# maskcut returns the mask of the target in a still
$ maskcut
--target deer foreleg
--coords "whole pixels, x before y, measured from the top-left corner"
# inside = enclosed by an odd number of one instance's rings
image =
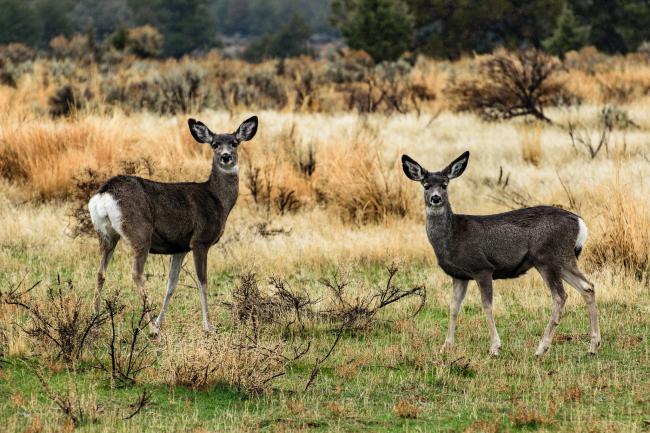
[[[491,337],[491,345],[490,354],[498,356],[501,349],[501,343],[495,324],[493,316],[493,299],[492,274],[482,274],[476,278],[480,293],[483,307],[486,317],[489,330]]]
[[[454,278],[453,281],[453,294],[450,309],[450,321],[449,328],[445,342],[441,350],[441,354],[448,348],[452,347],[454,343],[454,333],[459,312],[466,295],[469,281],[467,280],[462,280]]]
[[[193,249],[194,264],[197,276],[202,304],[202,309],[204,324],[204,328],[206,332],[211,331],[212,327],[209,314],[207,295],[207,249],[203,248]]]
[[[159,315],[155,323],[156,328],[161,328],[163,323],[165,314],[171,300],[175,292],[183,261],[187,253],[182,253],[170,255],[170,265],[168,286],[164,302]]]

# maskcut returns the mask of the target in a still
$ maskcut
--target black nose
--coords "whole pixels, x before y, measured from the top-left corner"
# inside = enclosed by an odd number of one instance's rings
[[[441,203],[442,200],[440,196],[434,195],[431,199],[432,203],[436,204]]]
[[[232,160],[232,158],[230,154],[223,154],[222,153],[221,158],[222,163],[227,164],[231,162]]]

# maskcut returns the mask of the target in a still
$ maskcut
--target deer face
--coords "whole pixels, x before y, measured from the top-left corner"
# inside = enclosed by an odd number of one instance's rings
[[[424,198],[426,211],[427,215],[440,215],[444,213],[448,201],[447,188],[449,181],[461,175],[464,171],[467,165],[469,156],[469,152],[465,152],[440,172],[429,172],[414,160],[406,155],[402,156],[403,171],[409,179],[420,182],[424,189]]]
[[[240,143],[251,140],[255,136],[258,125],[258,120],[255,115],[242,123],[234,133],[218,134],[212,133],[203,123],[190,118],[188,122],[190,130],[196,141],[209,144],[214,149],[214,160],[220,170],[226,173],[238,173],[238,147]]]

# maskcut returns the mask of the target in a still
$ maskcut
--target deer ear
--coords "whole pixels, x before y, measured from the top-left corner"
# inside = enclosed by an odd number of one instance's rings
[[[242,123],[234,134],[236,138],[239,142],[248,141],[252,139],[255,135],[257,131],[258,125],[258,120],[257,116],[253,116]]]
[[[212,144],[214,135],[208,128],[208,127],[201,122],[196,120],[192,118],[189,118],[188,121],[189,128],[192,135],[197,142],[203,143]]]
[[[402,155],[402,162],[403,170],[405,174],[410,180],[421,182],[425,178],[428,172],[418,163],[407,155]]]
[[[442,174],[446,175],[450,180],[459,177],[465,170],[467,166],[469,157],[469,151],[466,151],[459,157],[447,166],[442,172]]]

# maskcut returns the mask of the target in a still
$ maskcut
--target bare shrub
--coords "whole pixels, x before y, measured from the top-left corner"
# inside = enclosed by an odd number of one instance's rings
[[[112,402],[106,401],[99,404],[98,398],[94,384],[90,384],[86,393],[79,389],[79,381],[76,380],[76,371],[72,371],[73,377],[68,370],[68,378],[64,392],[57,392],[49,384],[50,376],[46,377],[43,366],[36,368],[26,363],[24,363],[35,375],[40,383],[46,396],[56,404],[62,411],[73,427],[88,423],[98,423],[101,415],[104,413],[106,406]],[[123,419],[127,420],[138,414],[141,410],[151,402],[151,395],[146,388],[137,401],[125,407],[115,407],[115,413]]]
[[[510,174],[504,175],[503,167],[500,167],[499,175],[497,179],[485,178],[483,184],[495,194],[488,196],[494,202],[504,206],[513,210],[533,206],[539,204],[538,200],[531,195],[525,188],[519,186],[510,180]]]
[[[490,56],[479,64],[479,78],[462,81],[447,89],[446,93],[452,101],[453,109],[458,112],[468,111],[477,113],[486,120],[495,120],[508,119],[519,116],[531,115],[536,118],[550,123],[543,110],[545,106],[552,105],[555,97],[563,88],[563,84],[554,77],[561,67],[559,60],[537,49],[530,49],[507,53],[503,52]]]
[[[180,113],[199,112],[203,109],[209,106],[210,90],[209,86],[206,80],[206,74],[204,69],[197,62],[186,57],[179,61],[171,60],[168,61],[158,69],[159,73],[154,78],[153,82],[159,91],[161,96],[161,103],[159,109],[161,113],[174,115]]]
[[[37,286],[35,285],[23,292],[18,292],[19,285],[6,294],[2,295],[3,302],[23,307],[29,313],[29,321],[26,327],[19,326],[31,340],[36,350],[43,355],[54,349],[57,353],[55,359],[61,358],[67,364],[82,358],[84,345],[92,330],[103,323],[106,319],[103,314],[96,316],[92,313],[91,303],[74,294],[75,289],[70,279],[62,286],[59,275],[57,278],[57,285],[48,289],[46,293],[46,299],[42,301],[34,298],[28,299],[28,294]]]
[[[347,329],[356,328],[360,329],[367,328],[380,310],[389,305],[409,297],[419,297],[419,303],[411,317],[415,317],[423,307],[426,301],[426,289],[424,285],[416,286],[409,290],[402,289],[394,285],[393,280],[403,263],[402,259],[395,259],[386,267],[388,278],[385,286],[370,290],[363,290],[367,294],[361,295],[350,294],[350,290],[353,285],[348,273],[345,269],[339,266],[330,278],[324,278],[318,281],[329,290],[330,295],[327,301],[328,305],[321,314],[332,319],[344,323]]]
[[[139,382],[138,375],[144,370],[152,366],[154,358],[148,349],[148,344],[146,339],[143,343],[142,336],[143,330],[148,323],[148,314],[152,311],[145,303],[139,312],[133,311],[126,325],[124,316],[125,304],[120,301],[120,291],[118,290],[110,297],[105,300],[107,319],[110,326],[110,336],[99,346],[106,350],[108,360],[101,360],[98,355],[99,350],[95,350],[94,356],[98,364],[91,366],[106,373],[109,381],[116,381],[123,385],[133,385]]]
[[[316,314],[313,308],[321,299],[312,300],[308,292],[303,288],[295,289],[285,280],[277,276],[269,277],[269,283],[273,288],[270,294],[263,293],[259,287],[256,274],[250,270],[242,273],[239,278],[239,283],[235,287],[232,294],[233,303],[225,302],[221,304],[231,310],[233,316],[236,320],[246,322],[251,321],[255,322],[276,323],[288,327],[297,322],[304,329],[306,320],[312,319]]]
[[[408,77],[410,66],[404,62],[395,62],[378,66],[360,78],[358,82],[347,84],[341,88],[344,92],[348,109],[355,109],[361,114],[377,112],[388,115],[394,112],[403,114],[415,110],[419,113],[422,99],[435,99],[425,86],[419,85],[414,85]]]
[[[55,94],[49,98],[48,103],[50,107],[49,113],[52,118],[65,117],[74,113],[78,110],[86,106],[87,100],[91,99],[93,95],[88,89],[82,93],[70,84],[66,84],[56,90]]]

